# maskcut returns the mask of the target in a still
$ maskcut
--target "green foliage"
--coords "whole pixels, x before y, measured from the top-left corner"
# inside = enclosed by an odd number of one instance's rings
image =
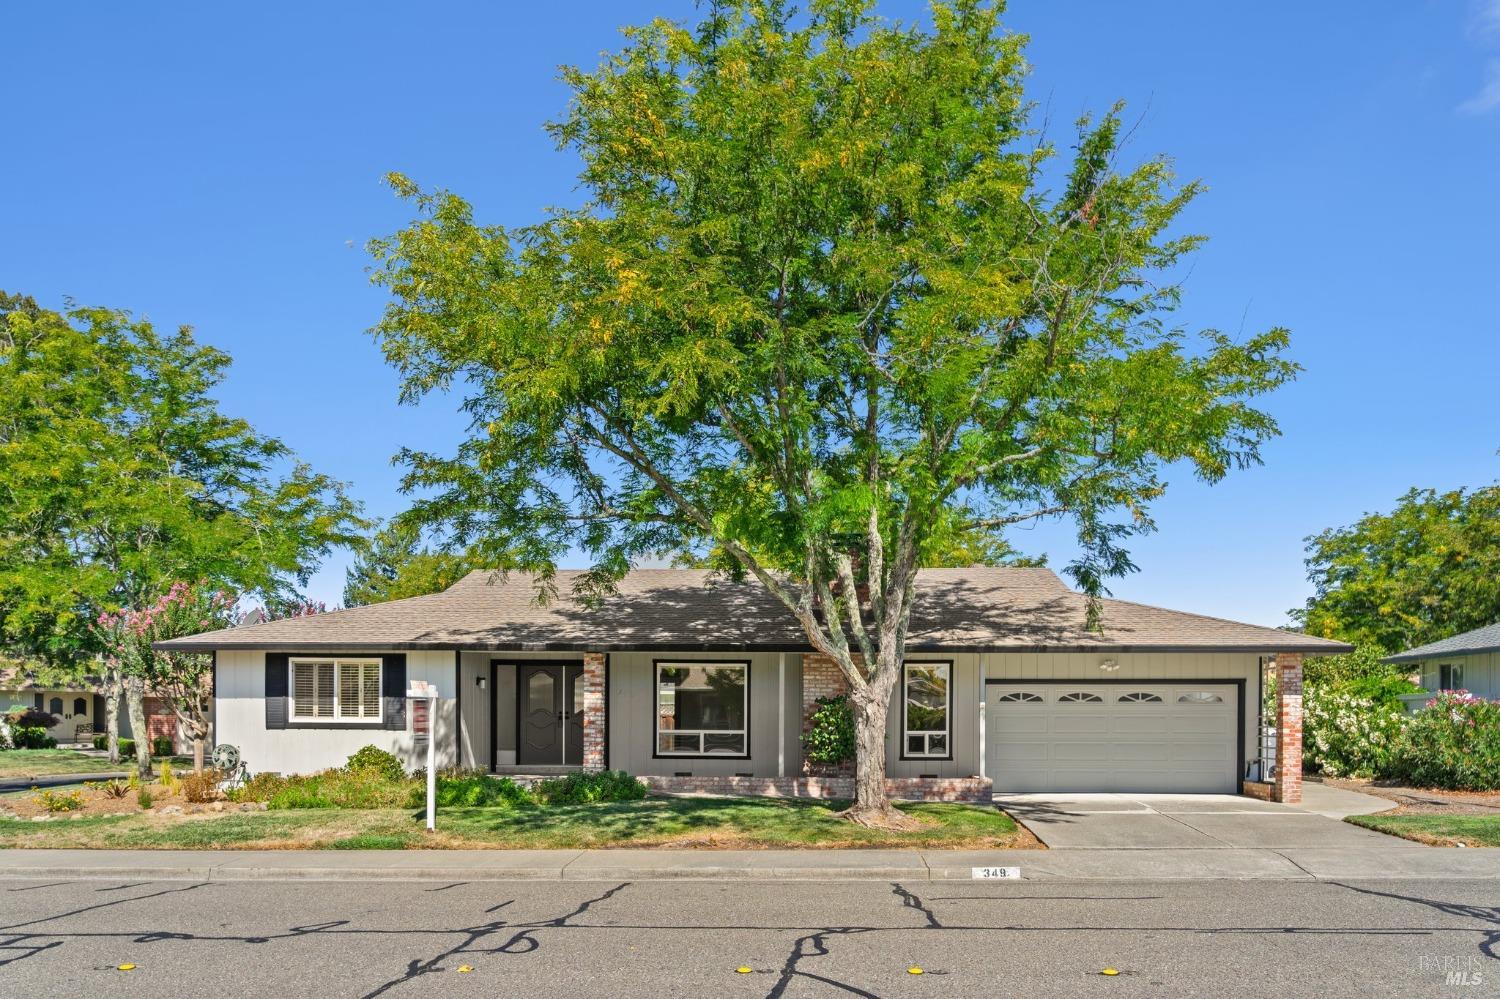
[[[1304,765],[1308,771],[1336,777],[1376,777],[1385,773],[1408,719],[1400,701],[1363,696],[1350,687],[1330,686],[1308,686],[1304,693]]]
[[[366,745],[358,750],[347,759],[345,769],[351,772],[371,772],[391,781],[400,781],[406,777],[406,771],[400,760],[392,754],[372,745]]]
[[[1390,514],[1369,513],[1350,527],[1330,529],[1306,540],[1308,575],[1316,591],[1304,607],[1291,612],[1309,633],[1371,646],[1389,654],[1500,621],[1500,484],[1470,491],[1458,490],[1442,493],[1429,489],[1413,489],[1403,496]]]
[[[162,736],[152,738],[152,754],[159,758],[163,758],[172,756],[174,752],[174,741],[170,737]]]
[[[355,559],[346,573],[344,600],[346,606],[352,607],[438,592],[449,587],[471,571],[494,566],[470,552],[451,553],[423,547],[418,527],[399,521],[383,528],[357,547]]]
[[[408,227],[370,245],[392,302],[374,332],[409,401],[457,389],[472,429],[452,455],[403,451],[404,487],[421,496],[401,521],[441,531],[456,550],[539,573],[544,594],[559,558],[581,550],[593,567],[576,585],[583,598],[604,596],[635,561],[664,554],[758,579],[844,669],[888,699],[895,683],[916,568],[1039,517],[1070,518],[1081,554],[1065,570],[1091,597],[1132,567],[1126,541],[1150,529],[1164,465],[1180,462],[1208,482],[1256,461],[1277,424],[1253,402],[1296,376],[1282,328],[1235,339],[1211,329],[1192,336],[1175,321],[1177,270],[1200,241],[1177,222],[1199,186],[1178,183],[1164,157],[1120,164],[1123,109],[1080,121],[1069,163],[1029,119],[1022,37],[1001,27],[997,6],[966,0],[935,7],[930,29],[880,20],[864,0],[812,0],[797,14],[787,4],[726,0],[693,31],[662,20],[626,31],[626,46],[592,71],[565,69],[572,100],[551,134],[581,165],[581,205],[517,227],[479,224],[462,197],[389,178],[417,215]]]
[[[237,800],[266,800],[270,809],[344,808],[349,809],[400,808],[405,806],[417,781],[407,778],[392,780],[377,770],[357,770],[332,769],[309,775],[298,775],[280,778],[278,787],[264,799],[242,793]]]
[[[49,813],[57,813],[77,810],[84,807],[83,791],[76,789],[66,791],[51,789],[47,789],[32,797],[32,801]]]
[[[297,463],[280,441],[257,434],[245,421],[223,415],[212,397],[230,365],[226,354],[197,342],[188,327],[164,335],[146,321],[106,308],[44,309],[28,298],[0,293],[0,541],[0,644],[54,662],[79,663],[101,649],[92,624],[103,609],[146,607],[178,580],[202,580],[210,587],[269,596],[291,593],[334,546],[356,541],[364,525],[342,485]]]
[[[137,800],[138,806],[142,809],[149,809],[153,806],[154,800],[154,795],[148,787],[141,786],[137,790]]]
[[[1437,695],[1429,705],[1414,715],[1407,724],[1404,736],[1391,761],[1389,775],[1413,786],[1472,791],[1500,790],[1500,702],[1478,698],[1465,692],[1445,692]]]
[[[129,792],[130,786],[127,781],[119,779],[112,779],[107,781],[93,782],[85,782],[86,787],[100,792],[104,797],[112,799],[123,799]]]
[[[1379,660],[1388,653],[1376,645],[1365,644],[1357,647],[1353,652],[1334,656],[1310,657],[1304,661],[1303,675],[1305,684],[1313,685],[1344,684],[1369,677],[1406,676],[1412,672],[1411,667],[1386,664]]]
[[[572,773],[560,778],[539,781],[532,791],[538,800],[547,805],[569,805],[638,800],[647,796],[647,786],[624,771],[609,771]]]
[[[50,736],[45,728],[34,726],[12,726],[10,738],[13,749],[50,749],[55,748],[57,744],[56,739]]]
[[[513,807],[535,803],[532,795],[508,777],[498,777],[479,771],[439,774],[436,783],[436,804],[441,807]],[[412,788],[407,804],[409,808],[425,808],[426,794],[425,782]]]
[[[135,739],[123,738],[118,738],[118,749],[122,758],[127,758],[135,754]],[[92,741],[93,747],[97,750],[107,750],[107,735],[95,735]]]
[[[853,716],[845,694],[832,697],[821,697],[816,700],[816,707],[809,720],[809,728],[802,738],[805,757],[812,762],[829,766],[836,766],[853,760],[856,752],[855,731]]]

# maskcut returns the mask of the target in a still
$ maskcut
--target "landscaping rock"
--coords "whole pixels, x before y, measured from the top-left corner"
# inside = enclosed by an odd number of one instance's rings
[[[216,801],[211,803],[208,807],[211,812],[221,813],[226,810],[226,803],[221,801]]]
[[[183,813],[183,806],[175,805],[168,805],[157,810],[159,814],[166,815],[178,815]]]
[[[51,816],[47,815],[38,815],[32,817],[31,821],[36,822],[41,822],[50,821]]]

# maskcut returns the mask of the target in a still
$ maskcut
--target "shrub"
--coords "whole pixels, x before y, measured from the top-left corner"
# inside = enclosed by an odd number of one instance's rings
[[[137,801],[140,808],[145,809],[151,809],[154,799],[153,795],[149,788],[144,787],[140,787],[137,792]]]
[[[639,800],[646,796],[648,787],[624,771],[603,771],[590,773],[573,773],[560,778],[538,782],[532,791],[537,799],[549,805],[585,804],[601,802]]]
[[[48,735],[44,728],[35,726],[21,726],[11,728],[11,740],[15,749],[50,749],[55,748],[57,744],[55,739]]]
[[[13,707],[5,714],[5,721],[13,728],[33,728],[50,729],[59,723],[59,717],[39,708],[31,707]]]
[[[1315,686],[1307,688],[1304,709],[1304,765],[1311,772],[1319,772],[1332,777],[1375,777],[1384,772],[1407,720],[1404,708],[1399,700],[1392,702],[1359,695],[1345,686]]]
[[[533,803],[532,795],[508,777],[498,777],[479,771],[439,773],[436,783],[436,804],[445,807],[513,807]],[[425,808],[426,791],[425,778],[415,782],[408,797],[407,808]]]
[[[816,707],[809,719],[809,729],[802,739],[805,758],[814,763],[830,766],[837,766],[853,760],[855,756],[855,728],[851,710],[845,694],[832,697],[821,697],[816,700]]]
[[[123,799],[130,789],[130,785],[126,780],[113,779],[108,781],[98,782],[86,782],[85,787],[98,791],[105,797],[111,799]]]
[[[133,756],[135,752],[135,740],[128,738],[118,738],[118,746],[122,758]],[[94,749],[102,751],[107,749],[107,735],[94,735],[92,742]]]
[[[1472,791],[1500,790],[1500,702],[1486,700],[1463,691],[1445,691],[1430,700],[1424,708],[1411,717],[1389,764],[1388,774],[1413,786]]]
[[[348,758],[345,769],[352,772],[359,771],[375,773],[391,781],[402,781],[406,776],[406,771],[400,760],[392,754],[372,745],[365,745]]]
[[[238,802],[267,802],[278,792],[287,786],[288,778],[274,773],[264,772],[254,776],[240,786],[228,792],[227,796],[230,800]]]
[[[152,739],[151,744],[151,752],[153,756],[160,758],[168,757],[174,754],[174,741],[169,737],[163,736],[159,736]]]
[[[262,778],[256,778],[237,796],[235,800],[266,800],[269,809],[306,809],[329,808],[366,809],[406,807],[414,782],[410,779],[392,781],[373,771],[350,771],[342,769],[331,769],[309,775],[297,775],[280,778],[265,798],[245,796],[262,793],[257,784]]]
[[[178,779],[169,763],[165,763],[160,767],[159,780],[161,787],[169,791],[176,787],[178,783]]]
[[[217,800],[221,797],[218,786],[224,778],[221,772],[213,768],[206,768],[200,773],[194,773],[183,776],[180,781],[183,796],[189,803],[205,803]]]
[[[47,789],[32,798],[35,803],[50,813],[66,812],[81,809],[84,805],[83,794],[81,790],[62,791]]]

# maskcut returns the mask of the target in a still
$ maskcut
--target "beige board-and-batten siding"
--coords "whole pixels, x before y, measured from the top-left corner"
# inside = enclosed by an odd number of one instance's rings
[[[1440,665],[1461,666],[1463,671],[1463,688],[1478,696],[1489,698],[1500,698],[1500,652],[1485,652],[1487,653],[1455,654],[1435,657],[1417,664],[1421,672],[1420,684],[1426,691],[1434,693],[1440,689]]]
[[[412,733],[413,713],[408,705],[405,730],[329,726],[316,728],[292,725],[282,729],[266,729],[265,652],[221,650],[217,654],[217,742],[236,746],[250,772],[307,773],[343,765],[354,752],[368,744],[393,753],[410,769],[426,765],[426,745],[419,747]],[[453,727],[455,718],[454,653],[450,650],[406,650],[406,681],[424,680],[438,689],[436,758],[440,767],[455,764],[456,735]],[[349,653],[349,658],[369,658],[382,652]],[[309,653],[310,657],[341,655],[336,653]],[[397,696],[396,692],[384,691],[386,696]]]

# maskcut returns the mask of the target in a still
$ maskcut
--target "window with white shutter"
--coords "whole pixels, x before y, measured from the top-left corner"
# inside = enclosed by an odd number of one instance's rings
[[[381,679],[382,669],[380,660],[330,659],[295,659],[290,661],[292,713],[292,720],[349,721],[379,721],[381,716]]]

